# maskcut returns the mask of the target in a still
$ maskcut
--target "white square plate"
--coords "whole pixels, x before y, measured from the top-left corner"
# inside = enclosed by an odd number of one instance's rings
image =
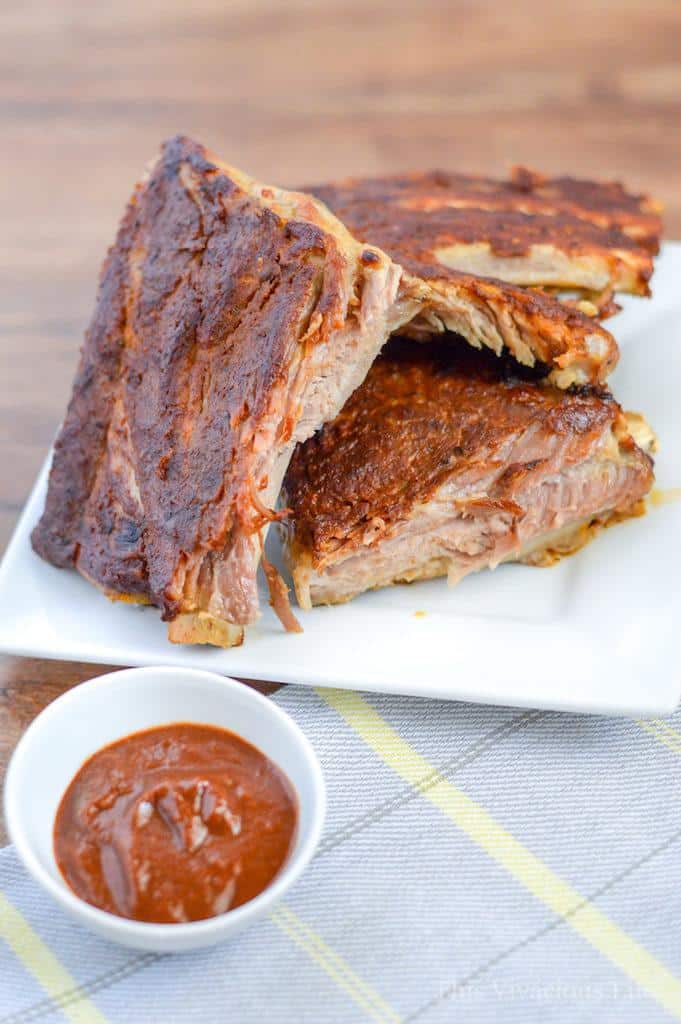
[[[41,472],[0,568],[0,650],[16,654],[124,665],[173,664],[211,669],[236,677],[578,711],[649,715],[672,713],[681,695],[681,517],[679,454],[681,450],[681,244],[667,244],[657,264],[653,300],[625,300],[625,311],[609,323],[622,347],[621,361],[611,383],[623,407],[644,411],[659,435],[661,448],[656,462],[657,498],[647,515],[607,531],[583,551],[548,570],[509,565],[468,578],[451,590],[442,579],[368,593],[346,605],[300,613],[304,634],[285,634],[262,595],[264,614],[241,648],[225,650],[170,645],[156,610],[111,603],[75,573],[57,570],[39,559],[30,548],[29,534],[43,507],[47,467]]]

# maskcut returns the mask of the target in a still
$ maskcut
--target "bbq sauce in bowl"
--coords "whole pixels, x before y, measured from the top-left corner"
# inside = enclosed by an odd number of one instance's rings
[[[54,853],[59,868],[72,890],[88,903],[119,916],[147,922],[180,923],[214,917],[249,901],[269,885],[285,862],[295,837],[298,805],[292,785],[280,769],[255,747],[227,730],[207,725],[177,723],[135,733],[99,750],[84,763],[70,783],[60,803],[54,825]]]

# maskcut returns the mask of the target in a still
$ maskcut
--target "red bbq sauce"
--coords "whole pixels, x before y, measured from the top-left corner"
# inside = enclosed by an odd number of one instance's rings
[[[178,723],[133,734],[97,751],[82,766],[63,795],[54,823],[54,850],[58,866],[71,889],[90,904],[120,916],[146,922],[177,923],[209,918],[241,905],[265,889],[281,869],[293,844],[298,808],[293,787],[285,775],[263,753],[229,731],[212,726]]]

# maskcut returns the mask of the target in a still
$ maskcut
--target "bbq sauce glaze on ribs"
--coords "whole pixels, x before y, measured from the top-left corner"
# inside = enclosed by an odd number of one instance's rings
[[[661,230],[658,204],[646,196],[629,194],[618,183],[599,183],[566,178],[548,178],[518,167],[508,181],[435,171],[371,178],[351,178],[335,183],[309,186],[309,190],[322,199],[358,238],[379,246],[404,268],[403,290],[411,286],[421,299],[422,311],[407,330],[411,336],[426,337],[448,330],[458,332],[478,348],[482,344],[499,353],[506,349],[523,365],[546,364],[552,380],[559,387],[605,381],[619,358],[615,339],[593,319],[617,311],[613,296],[618,290],[647,295]],[[564,303],[551,293],[578,293]]]
[[[111,597],[161,607],[171,641],[240,644],[244,626],[258,616],[256,572],[283,475],[293,448],[336,414],[362,379],[389,333],[412,315],[415,307],[398,296],[400,270],[378,249],[357,243],[331,214],[313,198],[263,186],[179,136],[165,145],[159,160],[134,193],[103,268],[95,312],[86,337],[68,411],[55,450],[44,513],[31,538],[35,551],[58,567],[74,567]],[[286,625],[296,628],[281,578],[267,565],[273,603]]]
[[[652,256],[658,251],[661,231],[660,205],[648,196],[629,193],[619,183],[595,182],[564,177],[550,178],[518,166],[507,180],[438,171],[353,179],[310,188],[360,236],[371,236],[396,259],[408,265],[410,258],[419,260],[420,272],[429,264],[431,274],[438,268],[492,276],[523,286],[536,285],[600,292],[607,289],[646,295],[653,270]]]
[[[296,450],[284,482],[285,501],[293,512],[286,542],[298,600],[302,607],[346,601],[367,589],[446,574],[453,584],[469,573],[511,559],[544,564],[583,545],[600,525],[636,512],[653,482],[651,457],[634,441],[633,432],[650,448],[653,436],[641,416],[627,418],[611,395],[602,389],[582,388],[566,392],[517,376],[517,367],[471,349],[459,340],[418,345],[394,338],[336,419]]]
[[[86,337],[67,415],[57,440],[44,513],[31,538],[36,552],[58,567],[73,567],[111,598],[159,606],[173,642],[228,646],[242,642],[244,627],[258,616],[257,570],[283,478],[294,447],[334,418],[363,379],[388,336],[401,328],[420,339],[453,327],[476,348],[486,348],[532,367],[558,387],[603,380],[618,358],[614,338],[596,322],[552,298],[492,279],[435,271],[427,253],[418,267],[418,236],[404,252],[411,270],[405,271],[370,241],[359,241],[314,197],[262,185],[184,137],[177,137],[164,146],[159,160],[135,191],[102,271],[95,312]],[[263,558],[272,603],[287,629],[297,629],[282,578]]]

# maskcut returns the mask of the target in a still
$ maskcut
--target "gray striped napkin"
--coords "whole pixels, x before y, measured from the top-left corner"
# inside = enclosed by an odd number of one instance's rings
[[[589,1021],[646,1024],[681,1018],[681,720],[639,722],[288,687],[274,698],[302,725],[320,756],[329,789],[329,813],[323,841],[309,870],[269,918],[226,945],[198,953],[167,957],[131,952],[95,938],[67,919],[24,873],[10,847],[0,853],[0,1024],[27,1024],[32,1021],[115,1022],[300,1022],[342,1024],[358,1021],[489,1024],[500,1021],[522,1024]]]

